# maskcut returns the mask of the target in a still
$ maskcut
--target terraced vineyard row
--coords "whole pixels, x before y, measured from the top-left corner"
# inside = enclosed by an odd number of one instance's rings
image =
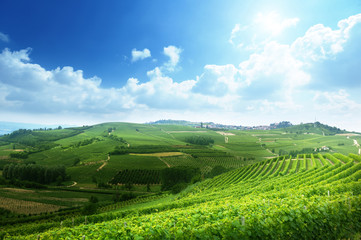
[[[222,166],[229,169],[237,168],[241,167],[245,165],[245,162],[239,158],[235,157],[224,156],[220,157],[209,157],[211,156],[203,157],[197,157],[195,158],[189,155],[182,155],[184,156],[174,157],[162,157],[162,160],[167,163],[168,163],[170,167],[181,166],[191,166],[198,167],[202,170],[201,171],[202,174],[206,174],[211,171],[213,167],[218,166]]]
[[[112,184],[125,184],[129,183],[134,184],[160,184],[161,181],[160,170],[137,169],[126,169],[118,172],[113,178],[110,182]]]
[[[89,216],[87,224],[71,227],[70,221],[61,228],[54,228],[39,235],[40,239],[95,239],[118,239],[122,238],[147,239],[182,239],[186,236],[191,239],[227,238],[238,239],[341,239],[350,238],[361,230],[361,163],[355,162],[352,156],[326,154],[325,156],[319,155],[299,155],[295,160],[288,157],[281,157],[270,159],[229,172],[212,179],[207,180],[182,193],[175,199],[162,204],[150,204],[146,207],[140,207],[133,210],[104,213],[99,215]],[[38,234],[32,235],[16,236],[25,239],[36,239]]]

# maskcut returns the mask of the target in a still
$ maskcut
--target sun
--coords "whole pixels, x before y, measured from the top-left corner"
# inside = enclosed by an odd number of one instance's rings
[[[276,36],[280,34],[287,28],[296,25],[299,20],[298,18],[285,18],[281,17],[278,13],[273,11],[266,14],[262,13],[258,13],[255,18],[254,23],[258,26],[260,31],[267,33],[271,35]]]

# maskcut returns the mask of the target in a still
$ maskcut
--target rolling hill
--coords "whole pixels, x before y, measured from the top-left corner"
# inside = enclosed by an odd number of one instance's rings
[[[0,168],[4,177],[0,183],[0,210],[7,214],[0,219],[2,233],[1,237],[33,239],[39,235],[41,239],[83,238],[87,239],[120,238],[127,237],[137,239],[150,238],[181,239],[187,237],[194,239],[224,238],[265,239],[306,239],[316,237],[333,239],[346,238],[359,234],[361,220],[360,203],[360,158],[359,154],[361,135],[344,131],[321,124],[305,124],[271,130],[215,130],[179,125],[161,125],[122,123],[105,123],[99,125],[53,130],[22,130],[0,137]],[[57,182],[46,184],[39,182],[26,188],[27,181],[13,179],[6,176],[25,176],[20,173],[28,168],[49,169],[60,165],[66,168],[66,177],[58,178]],[[172,168],[176,174],[199,174],[169,188],[164,188],[164,175]],[[12,202],[16,208],[5,207]]]

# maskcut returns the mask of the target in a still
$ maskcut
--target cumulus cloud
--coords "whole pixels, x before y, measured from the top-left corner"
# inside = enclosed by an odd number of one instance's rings
[[[336,30],[320,25],[313,26],[301,37],[289,44],[282,44],[274,40],[265,41],[261,48],[239,64],[205,65],[202,72],[193,79],[177,81],[167,75],[179,67],[182,49],[171,45],[163,49],[163,54],[169,57],[168,61],[147,72],[147,79],[129,78],[122,88],[105,88],[101,86],[101,79],[97,77],[85,78],[82,71],[68,66],[47,70],[30,60],[31,48],[18,51],[3,50],[0,56],[0,110],[54,113],[74,112],[95,113],[109,116],[115,113],[126,113],[137,112],[141,114],[158,110],[162,112],[172,111],[172,113],[185,111],[201,113],[216,111],[224,113],[235,112],[272,113],[276,115],[282,112],[296,112],[306,108],[331,112],[336,110],[341,113],[347,111],[360,111],[360,96],[351,95],[347,85],[342,86],[342,90],[325,90],[316,92],[310,86],[322,76],[317,74],[313,68],[319,64],[340,63],[350,58],[349,54],[354,55],[355,48],[361,50],[358,41],[361,15],[356,15],[340,21]],[[281,21],[284,29],[294,25],[297,20]],[[141,55],[146,53],[146,49],[139,51],[133,50],[138,53],[137,61],[142,59]],[[359,59],[353,66],[347,62],[347,67],[352,66],[358,70],[361,64]],[[244,31],[240,25],[231,32],[235,34]],[[325,85],[333,79],[329,77],[322,80]],[[340,84],[348,82],[344,79]],[[341,69],[340,74],[346,72]]]
[[[19,110],[33,112],[51,112],[74,111],[100,111],[98,112],[111,111],[115,106],[116,102],[123,98],[116,89],[104,89],[100,87],[101,81],[98,77],[88,78],[84,78],[82,70],[75,71],[72,67],[57,68],[49,71],[37,64],[31,63],[29,57],[30,49],[11,52],[9,49],[5,49],[0,55],[0,89],[3,90],[1,109],[11,108],[15,111]]]
[[[0,41],[7,42],[9,42],[9,36],[8,35],[1,32],[0,33]]]
[[[174,46],[170,45],[171,46],[165,47],[164,46],[163,53],[170,58],[168,62],[164,65],[168,71],[174,71],[180,59],[180,55],[183,50]]]
[[[140,83],[138,79],[132,78],[128,80],[126,85],[122,89],[130,96],[132,96],[132,100],[135,104],[139,104],[143,106],[148,106],[153,108],[170,109],[176,109],[193,108],[192,105],[196,105],[200,103],[196,101],[192,102],[195,98],[190,93],[190,91],[196,82],[193,80],[184,81],[180,83],[174,82],[173,79],[167,76],[164,76],[160,69],[158,67],[153,70],[148,72],[147,74],[150,79],[149,81],[144,83]]]
[[[145,48],[145,49],[142,50],[144,51],[138,51],[140,50],[133,49],[131,53],[132,55],[132,57],[131,61],[134,62],[138,61],[139,60],[143,60],[143,59],[151,57],[151,53],[149,49]]]
[[[322,24],[318,24],[308,29],[304,36],[300,37],[293,42],[292,47],[294,54],[308,61],[310,60],[315,61],[326,60],[324,59],[332,58],[336,55],[344,50],[344,46],[350,37],[350,33],[352,29],[357,24],[361,23],[361,14],[358,14],[345,19],[338,22],[338,29],[334,30],[329,27],[326,27]]]
[[[217,65],[206,65],[204,68],[204,73],[197,79],[197,83],[193,89],[193,91],[201,94],[214,96],[221,97],[226,95],[230,93],[235,93],[240,86],[241,80],[239,75],[239,71],[232,63],[231,64],[221,66]]]

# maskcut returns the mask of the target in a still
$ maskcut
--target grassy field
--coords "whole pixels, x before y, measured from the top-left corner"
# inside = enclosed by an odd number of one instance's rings
[[[213,169],[220,166],[231,172],[235,169],[245,169],[250,166],[256,166],[248,175],[254,179],[258,176],[265,178],[310,171],[317,166],[319,168],[333,163],[326,156],[323,162],[314,150],[323,148],[328,149],[321,153],[359,154],[359,147],[354,144],[356,139],[361,144],[361,135],[344,133],[331,135],[328,129],[317,128],[313,129],[311,125],[294,127],[287,129],[240,131],[236,130],[213,130],[204,128],[200,129],[187,126],[167,125],[156,125],[125,123],[105,123],[88,127],[47,131],[35,131],[23,137],[19,135],[13,138],[7,136],[0,139],[0,175],[5,164],[30,163],[47,166],[64,165],[66,169],[67,179],[63,181],[63,186],[59,187],[54,183],[48,185],[49,189],[24,189],[6,184],[0,186],[0,208],[7,209],[16,214],[35,215],[46,212],[51,212],[72,207],[84,207],[92,196],[97,198],[102,204],[108,204],[112,202],[116,194],[122,194],[130,191],[137,196],[147,196],[160,192],[161,186],[156,184],[150,186],[133,184],[130,190],[126,190],[124,184],[117,186],[110,186],[110,189],[99,188],[99,183],[108,183],[119,171],[128,170],[160,170],[180,166],[189,166],[199,168],[204,180]],[[192,145],[186,141],[190,136],[210,137],[215,143],[205,146]],[[286,155],[293,151],[301,153],[305,149],[312,149],[314,160],[310,156],[278,157],[279,153]],[[30,140],[38,139],[42,144],[51,147],[43,148],[24,144]],[[121,149],[127,151],[118,155],[112,154],[115,149]],[[17,157],[20,152],[29,153],[25,158]],[[126,207],[132,209],[132,204]]]

